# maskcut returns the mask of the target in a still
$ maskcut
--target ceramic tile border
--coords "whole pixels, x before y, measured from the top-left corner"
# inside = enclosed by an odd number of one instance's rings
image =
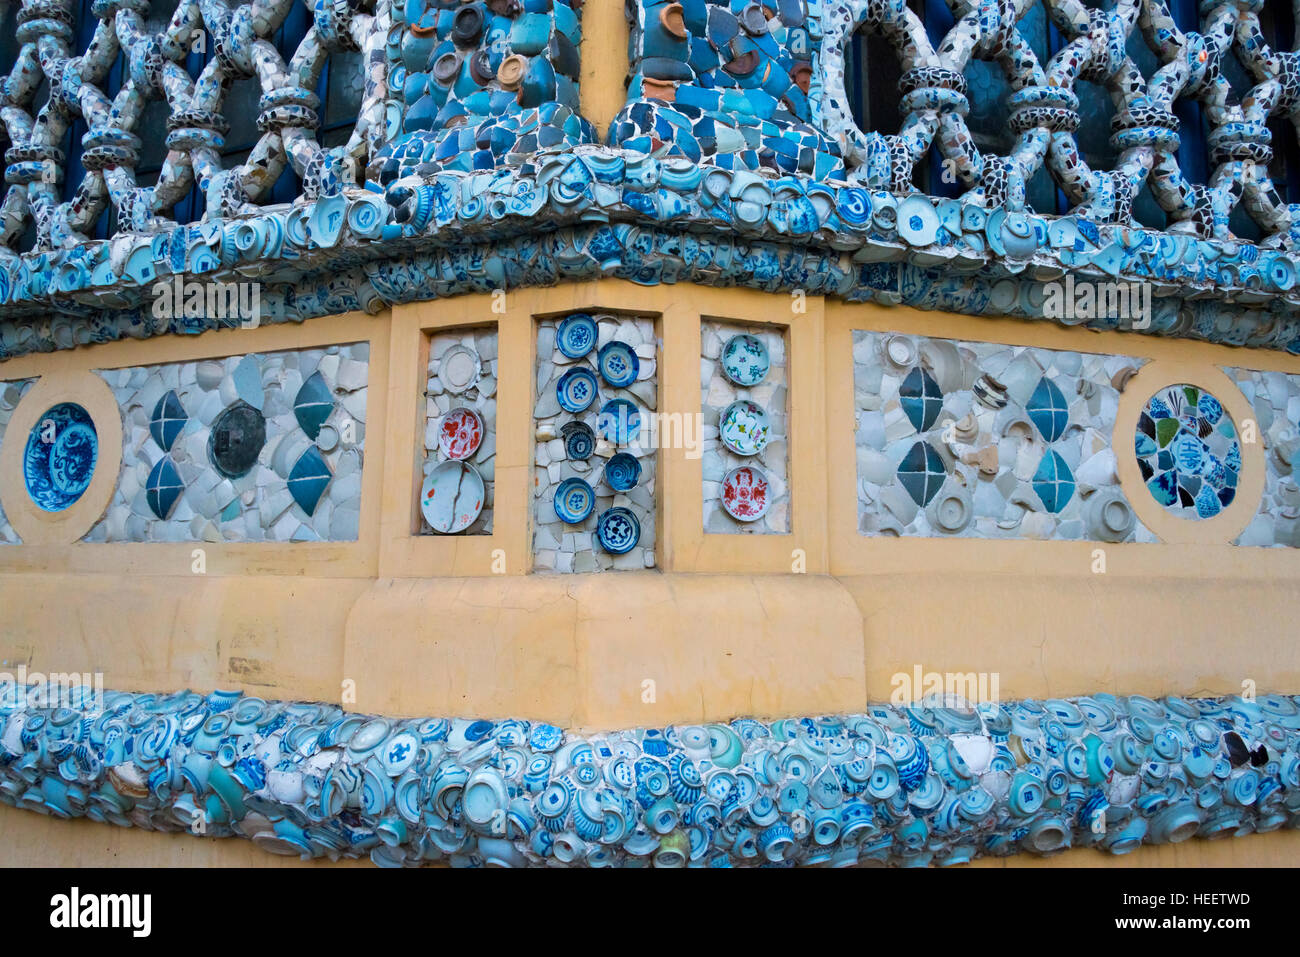
[[[1043,855],[1083,846],[1122,855],[1142,846],[1300,827],[1300,699],[1273,694],[1250,699],[1114,696],[949,706],[934,703],[869,707],[866,713],[582,734],[527,720],[391,719],[342,711],[333,705],[268,701],[233,691],[159,695],[33,685],[45,700],[9,685],[0,715],[0,801],[48,814],[169,832],[201,824],[204,837],[244,836],[271,853],[312,858],[368,857],[380,866],[641,866],[954,865],[982,856]]]

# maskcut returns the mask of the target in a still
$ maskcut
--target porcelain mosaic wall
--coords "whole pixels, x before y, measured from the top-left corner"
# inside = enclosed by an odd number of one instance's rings
[[[1266,452],[1266,484],[1258,512],[1235,543],[1248,546],[1300,547],[1300,489],[1293,466],[1300,443],[1300,376],[1276,372],[1263,372],[1229,367],[1226,372],[1237,384],[1253,407],[1258,440]]]
[[[421,492],[421,534],[487,535],[492,533],[496,442],[497,326],[474,329],[459,329],[436,333],[431,337],[427,373],[423,473]]]
[[[782,329],[770,326],[704,321],[701,330],[703,526],[707,533],[789,533],[790,525],[786,340]]]
[[[100,371],[118,399],[124,422],[122,462],[117,488],[103,518],[84,537],[89,542],[249,541],[258,542],[352,541],[358,538],[370,344],[356,344]]]
[[[1023,852],[1043,855],[1082,846],[1122,855],[1140,846],[1300,827],[1300,707],[1294,697],[1200,699],[1097,696],[962,707],[872,707],[865,714],[631,730],[585,735],[523,720],[387,719],[343,712],[332,705],[271,702],[234,692],[155,694],[104,693],[101,709],[76,688],[58,708],[0,707],[0,801],[42,813],[165,831],[186,831],[202,820],[204,837],[242,836],[271,853],[312,858],[368,857],[378,865],[661,867],[948,865]]]
[[[1142,359],[858,331],[854,332],[854,373],[860,532],[870,535],[946,536],[1156,542],[1155,537],[1139,520],[1119,486],[1112,435],[1120,391],[1144,363]]]
[[[590,123],[580,116],[578,92],[581,0],[493,0],[459,4],[436,0],[392,3],[393,28],[388,35],[389,134],[394,138],[375,156],[376,178],[385,184],[405,175],[440,170],[491,170],[542,150],[595,142],[598,136]]]
[[[160,278],[233,281],[254,274],[264,282],[263,321],[278,322],[477,291],[615,276],[645,283],[695,281],[982,314],[1044,317],[1044,283],[1071,274],[1154,284],[1158,298],[1149,332],[1300,352],[1296,247],[1300,206],[1285,203],[1269,172],[1274,126],[1293,113],[1300,91],[1290,80],[1298,53],[1272,49],[1260,29],[1260,0],[1206,3],[1195,33],[1174,23],[1159,0],[1106,9],[1060,0],[997,9],[961,5],[955,23],[934,39],[905,5],[862,0],[633,2],[632,97],[603,147],[571,109],[577,13],[568,3],[316,3],[298,58],[277,52],[272,41],[291,5],[210,10],[186,0],[168,22],[147,21],[130,5],[101,4],[94,24],[77,24],[69,0],[23,0],[14,32],[22,53],[10,71],[9,140],[0,249],[0,357],[116,339],[213,328],[217,319],[154,316],[149,292]],[[859,29],[884,37],[901,61],[900,130],[858,130],[844,92],[843,47]],[[971,102],[964,71],[975,62],[997,65],[1014,89],[1006,109],[1013,144],[1002,156],[978,149],[964,119]],[[315,88],[327,64],[361,74],[360,119],[345,145],[321,148]],[[221,168],[227,88],[256,84],[260,138],[248,157]],[[1208,131],[1208,173],[1194,178],[1180,168],[1177,112],[1185,105],[1202,109]],[[1116,105],[1114,130],[1086,131],[1077,88],[1083,78],[1105,87]],[[135,171],[142,137],[164,136],[172,157],[154,186],[139,186]],[[949,161],[960,197],[917,194],[911,176],[931,158]],[[1063,217],[1027,208],[1025,183],[1043,170],[1070,206]],[[1039,58],[1019,28],[1046,11],[1063,39],[1056,53]],[[301,176],[303,193],[293,205],[260,206],[286,166]],[[166,215],[196,183],[206,203],[200,223],[179,226]],[[186,71],[187,50],[202,29],[217,50],[197,80]],[[1120,151],[1112,170],[1088,164],[1080,144],[1084,132]],[[1144,189],[1172,226],[1148,229],[1133,219],[1135,198]],[[67,161],[70,120],[86,122],[80,171]],[[1259,227],[1261,243],[1239,242],[1228,222],[1240,210]],[[1149,38],[1159,68],[1147,77],[1128,53]],[[168,129],[145,128],[145,105],[166,100]],[[1251,89],[1234,89],[1224,71],[1237,62],[1249,70]],[[1077,319],[1097,328],[1133,328],[1131,317]],[[95,37],[86,52],[73,47],[74,25]],[[35,229],[35,247],[15,253],[28,226]],[[78,189],[62,188],[75,169]]]
[[[1236,427],[1217,397],[1205,390],[1189,384],[1176,384],[1162,389],[1148,400],[1140,414],[1135,439],[1135,450],[1142,478],[1155,500],[1167,511],[1189,519],[1211,518],[1230,505],[1235,498],[1242,462],[1241,446]]]
[[[34,383],[36,379],[24,379],[22,380],[0,381],[0,446],[6,439],[6,431],[9,421],[22,398]],[[10,524],[5,516],[3,506],[0,504],[0,545],[20,544],[21,540]]]
[[[533,553],[535,570],[571,573],[655,567],[656,473],[658,430],[656,426],[658,341],[653,319],[581,313],[538,323],[535,422],[536,432]]]

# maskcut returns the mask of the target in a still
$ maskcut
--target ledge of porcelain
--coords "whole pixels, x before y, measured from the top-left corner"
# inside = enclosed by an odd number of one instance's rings
[[[1149,325],[1135,331],[1300,352],[1296,254],[1291,251],[1121,226],[1097,225],[1077,216],[1053,217],[915,194],[908,197],[797,176],[771,177],[594,146],[536,157],[525,167],[478,173],[452,172],[344,193],[236,220],[212,220],[153,234],[128,234],[63,250],[23,254],[0,262],[0,358],[122,338],[194,332],[240,322],[237,318],[155,316],[152,304],[157,283],[255,281],[263,286],[261,322],[279,322],[474,292],[611,276],[646,284],[685,282],[804,293],[970,314],[1044,318],[1048,284],[1069,275],[1098,282],[1151,282],[1154,293]],[[1049,320],[1106,329],[1134,329],[1134,318],[1076,319]]]
[[[1024,851],[1041,855],[1086,845],[1121,855],[1139,846],[1300,827],[1300,708],[1295,697],[1160,699],[1106,695],[954,708],[935,705],[875,706],[861,714],[580,734],[525,720],[389,719],[345,712],[334,705],[267,701],[232,691],[162,695],[63,689],[56,700],[15,699],[12,684],[0,709],[0,801],[43,813],[157,830],[246,837],[269,852],[312,858],[368,857],[379,865],[530,866],[945,865]]]

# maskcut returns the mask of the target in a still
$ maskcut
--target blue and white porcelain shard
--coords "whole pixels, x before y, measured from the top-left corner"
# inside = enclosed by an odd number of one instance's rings
[[[623,342],[615,340],[608,343],[599,350],[597,365],[601,375],[610,386],[617,388],[624,388],[636,381],[640,367],[639,360],[631,346]]]
[[[735,384],[744,387],[751,387],[760,383],[766,376],[770,368],[770,358],[767,348],[759,337],[745,332],[733,336],[727,340],[721,351],[721,362],[724,375]]]
[[[170,457],[163,457],[155,465],[151,471],[146,482],[146,500],[151,510],[159,519],[167,520],[184,490],[184,483]]]
[[[24,478],[28,495],[42,511],[57,512],[67,509],[81,498],[92,480],[98,452],[98,436],[90,414],[77,403],[65,402],[53,406],[42,415],[30,432],[23,458]]]
[[[769,440],[770,423],[767,413],[759,404],[747,399],[739,399],[730,404],[721,414],[719,420],[719,436],[724,445],[737,455],[750,456],[760,454],[766,447]]]
[[[941,411],[944,397],[941,389],[932,376],[920,366],[915,366],[899,387],[900,404],[908,418],[918,432],[927,432],[933,425]]]
[[[925,508],[939,491],[946,478],[946,470],[942,459],[938,453],[928,442],[918,441],[905,454],[897,470],[897,479],[918,506]]]
[[[615,398],[604,404],[598,417],[597,429],[606,439],[616,445],[628,445],[635,441],[641,428],[641,414],[639,408],[632,401],[622,398]]]
[[[626,452],[618,452],[607,461],[604,472],[605,483],[612,489],[617,492],[627,491],[635,487],[640,477],[641,469],[640,463],[636,457]]]
[[[590,427],[581,422],[568,422],[561,428],[561,436],[565,445],[566,455],[570,460],[581,461],[589,459],[593,452],[596,444],[595,436]]]
[[[466,462],[453,460],[440,464],[425,478],[421,491],[420,507],[425,520],[433,531],[442,534],[456,534],[469,528],[481,513],[485,502],[485,486],[481,475],[474,466]]]
[[[595,495],[590,485],[583,478],[571,477],[564,480],[557,486],[554,498],[554,509],[558,517],[567,524],[581,524],[594,509]]]
[[[624,554],[632,550],[639,541],[641,531],[639,521],[631,510],[625,507],[617,506],[603,511],[597,521],[597,538],[602,548],[614,555]]]
[[[562,354],[571,359],[578,359],[588,354],[596,344],[598,336],[597,326],[593,318],[586,314],[574,314],[561,321],[556,330],[556,346]]]
[[[312,515],[332,477],[332,471],[315,445],[308,447],[300,456],[294,465],[288,477],[288,487],[294,499],[308,515]]]
[[[557,398],[562,409],[567,412],[576,414],[587,409],[598,396],[598,384],[595,374],[587,368],[578,367],[571,369],[561,376],[556,385]]]
[[[175,390],[170,390],[160,398],[153,411],[150,421],[150,433],[163,452],[170,452],[173,443],[188,421],[188,417]]]
[[[314,441],[318,438],[321,428],[334,409],[334,399],[326,382],[320,372],[316,371],[304,381],[294,400],[294,409],[295,417],[305,433]]]

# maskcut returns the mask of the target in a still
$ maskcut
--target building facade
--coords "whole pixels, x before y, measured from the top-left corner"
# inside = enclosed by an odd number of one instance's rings
[[[1290,4],[1261,0],[922,0],[406,0],[24,0],[1,5],[5,182],[0,217],[0,788],[10,860],[73,863],[157,863],[369,860],[382,865],[701,866],[1088,862],[1279,864],[1300,848],[1300,667],[1289,599],[1300,571],[1300,314],[1300,65]]]

